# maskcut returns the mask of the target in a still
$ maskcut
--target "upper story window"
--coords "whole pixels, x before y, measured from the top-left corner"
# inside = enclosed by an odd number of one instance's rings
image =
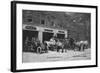
[[[31,23],[32,21],[32,15],[26,15],[24,19],[24,23],[25,22]]]
[[[32,11],[23,11],[23,22],[30,23],[32,22]]]
[[[45,20],[42,19],[41,22],[41,24],[45,24]]]

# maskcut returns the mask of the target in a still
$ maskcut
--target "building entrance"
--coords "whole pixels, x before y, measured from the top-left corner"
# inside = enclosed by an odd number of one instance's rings
[[[47,32],[43,32],[43,42],[46,41],[50,41],[50,40],[53,36],[54,33]]]
[[[23,30],[23,40],[27,39],[26,38],[27,36],[30,41],[31,41],[32,37],[37,38],[38,38],[38,31],[35,31]]]
[[[23,36],[22,34],[23,38],[23,51],[30,51],[32,49],[27,47],[30,46],[31,46],[32,37],[37,38],[38,38],[38,31],[33,31],[27,30],[23,30]],[[28,43],[26,45],[25,42],[27,39]],[[26,46],[27,45],[29,46]]]
[[[66,38],[65,37],[65,34],[59,34],[58,32],[57,37],[57,38],[62,39]]]

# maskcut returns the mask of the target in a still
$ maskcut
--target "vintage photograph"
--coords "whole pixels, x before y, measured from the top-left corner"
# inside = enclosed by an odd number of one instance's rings
[[[11,4],[11,71],[14,72],[33,71],[47,70],[62,69],[80,68],[91,67],[97,67],[97,61],[98,55],[97,48],[98,43],[96,42],[98,41],[97,34],[97,30],[98,24],[97,26],[98,18],[97,20],[98,12],[97,14],[98,8],[97,6],[82,5],[66,4],[50,3],[36,2],[16,1],[12,1]]]
[[[91,13],[73,12],[51,11],[33,10],[27,10],[23,9],[22,12],[22,63],[26,63],[45,62],[64,61],[82,60],[91,60]]]

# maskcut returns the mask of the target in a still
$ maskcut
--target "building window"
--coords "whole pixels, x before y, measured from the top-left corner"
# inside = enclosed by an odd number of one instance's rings
[[[32,18],[26,18],[28,17],[24,18],[23,22],[28,23],[32,23]]]
[[[54,22],[52,20],[51,25],[52,26],[54,26]]]
[[[32,23],[33,19],[32,21],[33,16],[32,15],[32,11],[26,10],[24,10],[23,13],[23,22],[28,23]]]
[[[41,20],[41,24],[45,24],[45,20]]]
[[[28,17],[27,22],[32,22],[32,20],[33,19],[29,18]]]

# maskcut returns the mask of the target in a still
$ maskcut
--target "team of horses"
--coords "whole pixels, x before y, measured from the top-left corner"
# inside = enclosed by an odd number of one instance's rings
[[[24,48],[29,49],[32,51],[36,52],[37,53],[48,53],[49,50],[54,51],[60,52],[64,53],[62,52],[67,52],[67,50],[81,51],[85,51],[83,50],[88,48],[88,41],[76,41],[72,38],[62,39],[53,39],[53,41],[44,41],[42,44],[39,40],[35,40],[33,37],[32,41],[28,41],[28,39],[26,39],[25,43]]]

